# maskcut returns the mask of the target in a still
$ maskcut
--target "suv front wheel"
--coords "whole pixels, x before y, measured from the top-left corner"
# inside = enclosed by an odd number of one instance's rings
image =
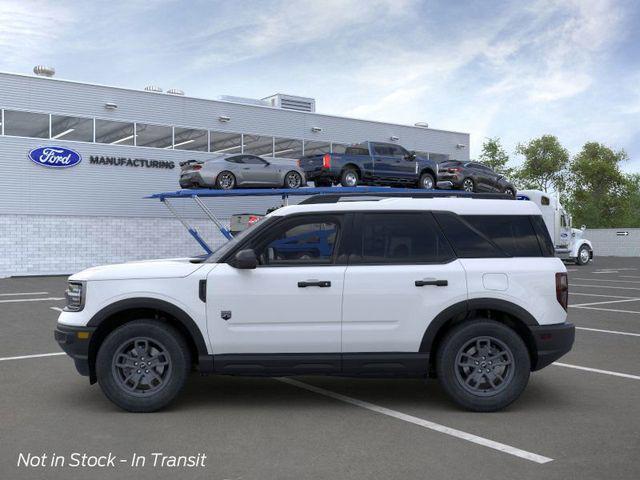
[[[175,398],[183,387],[191,367],[190,351],[180,332],[164,322],[152,320],[135,320],[119,327],[109,334],[99,348],[96,361],[96,372],[98,383],[105,394],[113,403],[126,410],[133,412],[151,412],[163,408]]]
[[[497,411],[506,407],[519,397],[528,383],[530,372],[530,357],[526,346],[521,338],[514,330],[496,321],[485,319],[469,320],[453,328],[445,337],[437,353],[436,364],[438,378],[445,392],[459,405],[469,410],[481,412]]]

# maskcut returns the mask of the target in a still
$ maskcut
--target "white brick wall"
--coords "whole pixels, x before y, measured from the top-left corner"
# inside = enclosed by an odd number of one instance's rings
[[[70,274],[91,266],[135,260],[198,255],[204,252],[177,219],[168,218],[126,217],[51,216],[45,215],[0,215],[0,276]],[[191,220],[190,222],[212,246],[220,245],[225,240],[212,223],[207,221]]]

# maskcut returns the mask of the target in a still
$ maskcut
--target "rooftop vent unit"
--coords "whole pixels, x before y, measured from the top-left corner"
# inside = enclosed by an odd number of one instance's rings
[[[179,89],[174,88],[167,90],[167,92],[165,93],[172,95],[184,96],[185,94],[185,92]]]
[[[269,105],[274,107],[305,112],[315,112],[315,99],[307,97],[302,97],[284,94],[277,94],[264,98],[263,100],[268,102]]]
[[[244,97],[232,96],[227,95],[223,95],[219,97],[220,100],[228,102],[244,104],[249,105],[264,106],[268,106],[271,104],[268,102],[263,100]]]
[[[152,85],[148,85],[150,86],[145,86],[144,89],[145,91],[159,93],[163,92],[163,90],[161,87]]]
[[[33,70],[34,74],[39,76],[48,77],[53,77],[55,74],[55,68],[42,65],[38,65],[33,68]]]

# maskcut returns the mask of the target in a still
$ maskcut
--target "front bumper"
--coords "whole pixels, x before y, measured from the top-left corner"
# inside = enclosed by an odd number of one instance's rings
[[[88,327],[77,327],[58,324],[54,332],[54,337],[64,352],[68,354],[74,361],[77,370],[82,376],[90,376],[89,359],[89,346],[91,337],[96,328]]]
[[[535,371],[545,367],[552,363],[570,351],[573,345],[575,337],[575,326],[571,323],[566,322],[561,324],[534,326],[529,327],[533,336],[537,353],[537,360],[531,369]]]

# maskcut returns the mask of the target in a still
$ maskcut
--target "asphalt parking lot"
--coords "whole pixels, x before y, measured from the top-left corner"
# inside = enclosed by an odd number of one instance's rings
[[[578,326],[575,349],[558,363],[533,374],[523,397],[504,412],[483,414],[460,411],[445,397],[436,381],[302,377],[289,384],[277,379],[193,376],[178,401],[165,411],[151,414],[129,414],[118,409],[105,398],[97,385],[89,386],[87,379],[78,375],[66,355],[33,356],[60,352],[52,334],[62,300],[66,277],[25,277],[0,280],[0,478],[128,478],[287,479],[358,479],[362,478],[409,479],[540,479],[640,479],[640,259],[602,257],[586,267],[568,265],[570,284],[570,320]],[[205,467],[181,468],[121,465],[103,468],[17,467],[19,453],[70,455],[73,451],[104,455],[110,452],[122,459],[159,452],[172,455],[207,455]]]

